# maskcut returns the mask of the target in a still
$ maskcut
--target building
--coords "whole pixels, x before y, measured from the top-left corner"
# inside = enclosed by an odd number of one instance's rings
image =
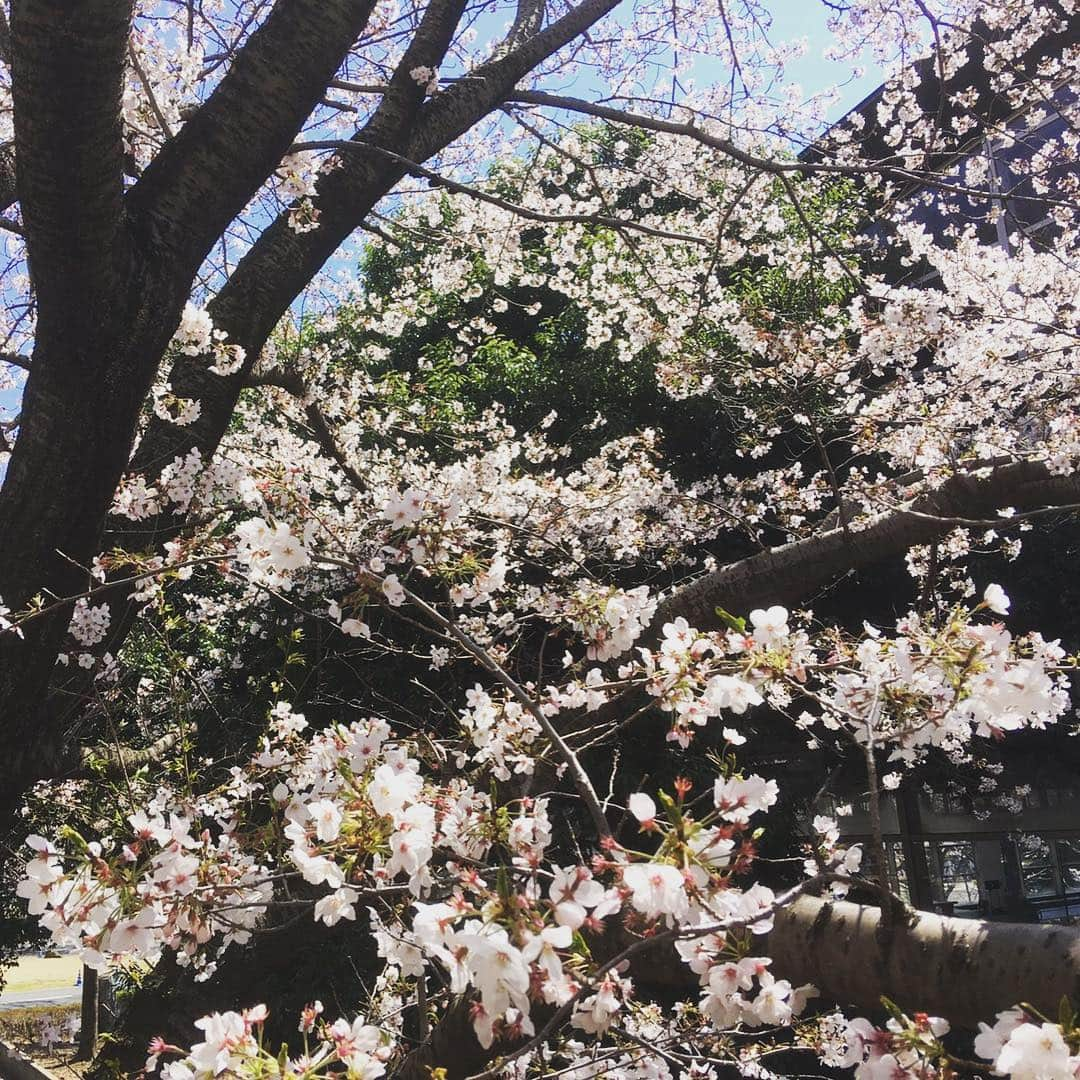
[[[1035,781],[1016,807],[1003,806],[987,797],[973,807],[966,797],[959,798],[913,786],[895,795],[887,792],[882,799],[882,829],[891,888],[916,907],[951,915],[1013,921],[1061,921],[1080,917],[1080,779],[1072,781]],[[868,842],[871,838],[869,800],[864,796],[850,800],[851,813],[837,817],[846,842]],[[838,799],[825,808],[836,814]]]
[[[999,794],[950,793],[947,783],[928,784],[918,775],[881,799],[881,824],[891,887],[916,907],[949,915],[1020,921],[1072,921],[1080,916],[1080,757],[1067,746],[1068,735],[1046,735],[1040,743],[1028,743],[1009,767],[1009,785]],[[1080,89],[1062,82],[1050,87],[1031,108],[1013,113],[992,94],[975,56],[954,78],[969,81],[967,100],[982,118],[968,136],[927,155],[927,172],[933,171],[935,182],[892,192],[893,206],[923,225],[939,245],[948,246],[962,230],[974,229],[979,240],[1012,254],[1021,242],[1050,251],[1080,204],[1080,181],[1076,145],[1080,122]],[[864,233],[875,245],[874,266],[890,283],[936,288],[935,274],[929,266],[904,263],[891,239],[888,213],[869,220]],[[872,835],[869,801],[856,779],[841,788],[850,794],[818,801],[815,811],[835,814],[846,842],[869,841]],[[849,132],[859,131],[860,154],[869,160],[888,161],[890,152],[878,125],[878,108],[886,91],[883,86],[837,125]],[[944,131],[963,129],[943,102],[932,61],[926,61],[920,102],[925,114],[937,116]],[[1061,39],[1039,45],[1044,53],[1074,45],[1080,28],[1073,25]],[[803,155],[805,160],[821,160],[831,137],[827,136]],[[975,197],[950,187],[986,192]]]

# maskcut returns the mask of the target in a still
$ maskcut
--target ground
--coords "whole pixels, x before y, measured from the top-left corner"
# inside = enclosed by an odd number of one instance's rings
[[[81,1076],[88,1067],[88,1063],[71,1063],[75,1051],[73,1043],[59,1044],[47,1050],[41,1044],[42,1031],[49,1025],[62,1030],[66,1039],[70,1020],[79,1016],[78,998],[69,1004],[34,1004],[30,1002],[12,1007],[0,1008],[0,1040],[17,1049],[60,1078],[70,1080]],[[77,956],[47,957],[25,956],[5,972],[5,983],[0,1002],[41,991],[73,989],[82,966]]]

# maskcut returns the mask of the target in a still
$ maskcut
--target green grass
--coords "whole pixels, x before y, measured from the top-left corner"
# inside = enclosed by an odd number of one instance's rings
[[[42,958],[34,956],[25,956],[5,972],[4,995],[26,991],[67,987],[72,987],[81,968],[81,962],[77,956],[72,955],[52,958]]]

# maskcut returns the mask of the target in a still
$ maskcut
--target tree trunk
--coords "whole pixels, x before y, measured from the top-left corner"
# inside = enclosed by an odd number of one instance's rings
[[[129,457],[139,411],[150,385],[152,372],[142,362],[147,355],[161,355],[174,329],[176,316],[187,290],[186,282],[174,279],[170,289],[154,289],[162,308],[157,311],[146,301],[139,270],[132,270],[122,288],[73,341],[73,326],[40,326],[33,366],[23,395],[23,423],[0,495],[0,598],[13,611],[21,611],[37,597],[45,606],[83,591],[91,582],[88,567],[101,545],[104,507],[108,506]],[[12,808],[29,782],[54,772],[65,760],[69,732],[64,730],[46,697],[58,653],[63,650],[71,609],[67,603],[27,624],[22,637],[0,634],[0,699],[3,703],[7,754],[0,776],[0,812]],[[68,300],[72,309],[91,301],[73,291]],[[71,640],[72,666],[81,649]],[[103,397],[102,385],[113,385]]]

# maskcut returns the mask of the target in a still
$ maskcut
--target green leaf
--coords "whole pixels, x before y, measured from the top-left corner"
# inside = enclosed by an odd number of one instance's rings
[[[883,1007],[889,1012],[892,1017],[902,1024],[906,1026],[907,1022],[907,1018],[897,1004],[887,997],[883,995],[880,999]]]
[[[745,633],[747,624],[745,618],[735,616],[720,607],[716,607],[714,610],[718,618],[730,629],[735,630],[741,633]]]
[[[1063,1031],[1067,1032],[1071,1030],[1075,1024],[1076,1014],[1067,995],[1063,995],[1060,1000],[1059,1005],[1059,1023]]]

